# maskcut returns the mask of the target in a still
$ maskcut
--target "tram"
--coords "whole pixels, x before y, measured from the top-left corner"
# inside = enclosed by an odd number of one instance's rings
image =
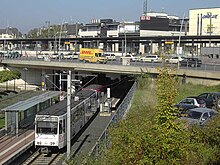
[[[67,144],[67,99],[58,103],[38,113],[35,118],[35,147],[39,147],[42,152],[48,152],[64,148]],[[104,92],[104,86],[96,84],[92,84],[83,89],[77,93],[75,97],[71,101],[71,138],[73,138],[99,109],[99,104],[101,97],[101,92]]]

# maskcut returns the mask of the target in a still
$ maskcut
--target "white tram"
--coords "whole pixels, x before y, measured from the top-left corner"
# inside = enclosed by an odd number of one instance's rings
[[[46,152],[57,149],[61,149],[67,145],[67,104],[66,100],[58,103],[40,112],[36,115],[35,122],[35,146],[41,148],[41,151]],[[75,98],[71,100],[71,129],[72,139],[80,130],[89,120],[97,111],[99,107],[99,100],[101,95],[100,93],[104,90],[103,86],[94,84],[87,87],[78,92]]]

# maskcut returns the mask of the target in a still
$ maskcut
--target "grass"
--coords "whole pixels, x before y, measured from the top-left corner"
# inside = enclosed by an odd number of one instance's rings
[[[138,87],[135,93],[132,105],[128,114],[128,116],[132,118],[141,113],[145,113],[140,115],[147,115],[146,116],[146,118],[151,119],[148,117],[154,115],[156,111],[155,110],[157,103],[156,87],[155,80],[151,79],[145,78],[146,79],[138,80]],[[189,83],[187,83],[183,85],[179,82],[178,90],[178,94],[176,97],[175,102],[177,103],[183,99],[190,96],[196,96],[202,93],[207,92],[220,92],[220,85],[214,86],[196,85]]]
[[[136,90],[134,98],[133,105],[142,105],[140,104],[151,106],[155,105],[157,103],[156,100],[156,85],[154,80],[152,79],[141,79],[143,80],[138,80],[139,85],[137,90]],[[197,85],[189,83],[187,83],[183,85],[180,83],[179,82],[178,90],[178,94],[176,97],[176,102],[178,102],[187,97],[192,96],[196,96],[203,93],[208,92],[220,92],[220,85],[213,86]]]
[[[5,122],[4,118],[0,118],[0,129],[4,127],[5,123]]]
[[[202,93],[209,92],[220,92],[220,85],[212,86],[199,85],[195,85],[190,83],[188,83],[184,85],[180,85],[178,91],[179,94],[178,95],[176,98],[176,102],[178,102],[187,97],[192,96],[196,96]]]

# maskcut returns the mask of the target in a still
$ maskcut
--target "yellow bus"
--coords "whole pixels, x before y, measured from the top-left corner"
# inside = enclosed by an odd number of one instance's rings
[[[99,63],[105,63],[103,64],[107,63],[107,58],[104,56],[102,55],[104,54],[103,50],[99,49],[87,48],[80,48],[80,53],[79,60],[84,62]]]

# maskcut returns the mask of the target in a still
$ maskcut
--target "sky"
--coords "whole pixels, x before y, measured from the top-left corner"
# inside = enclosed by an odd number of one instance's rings
[[[65,22],[73,23],[77,22],[84,23],[89,23],[93,19],[107,18],[111,18],[117,21],[138,21],[140,17],[143,12],[143,6],[144,0],[1,0],[0,11],[0,28],[15,27],[19,29],[23,33],[28,33],[29,30],[40,27],[47,26],[46,22],[50,20],[50,24],[61,24]],[[200,8],[220,7],[220,0],[148,0],[148,11],[158,11],[156,12],[165,11],[170,15],[174,15],[178,16],[182,19],[184,12],[187,17],[189,9]]]

